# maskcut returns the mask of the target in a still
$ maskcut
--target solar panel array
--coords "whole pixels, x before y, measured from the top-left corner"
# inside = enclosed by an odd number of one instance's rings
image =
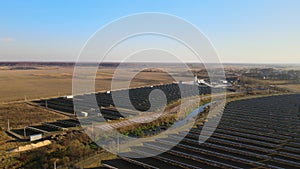
[[[95,96],[91,94],[87,94],[75,96],[74,99],[76,99],[76,106],[79,107],[80,111],[87,112],[93,112],[90,110],[94,110],[99,107],[104,108],[100,110],[102,114],[106,119],[113,120],[118,119],[127,115],[132,115],[136,114],[136,110],[139,111],[145,111],[149,109],[151,105],[149,99],[149,95],[153,90],[157,89],[164,92],[165,96],[166,94],[167,104],[182,97],[180,95],[189,96],[203,94],[207,94],[211,93],[211,89],[208,87],[198,87],[198,93],[196,93],[192,90],[190,90],[191,86],[186,84],[182,84],[180,91],[178,84],[173,83],[171,84],[159,85],[150,87],[132,88],[134,89],[113,91],[108,93],[106,92],[100,92],[95,94]],[[47,108],[66,113],[69,113],[70,115],[74,114],[74,104],[72,99],[67,99],[63,97],[58,97],[60,98],[55,98],[43,100],[33,101],[36,103]],[[107,108],[115,107],[115,105],[112,96],[112,92],[119,96],[118,99],[123,100],[121,99],[128,100],[126,97],[122,98],[128,91],[131,103],[135,110],[133,110],[131,106],[122,102],[118,105],[118,109],[124,109],[124,112],[119,112],[115,109],[108,110]],[[95,97],[98,105],[96,106],[90,103],[94,96]],[[163,105],[159,105],[160,103],[158,102],[158,107]],[[184,94],[180,92],[185,92]],[[153,100],[154,102],[157,100]]]
[[[44,123],[40,125],[30,126],[26,127],[26,129],[17,129],[11,130],[15,133],[21,136],[28,136],[30,135],[46,133],[58,131],[65,130],[70,127],[75,127],[81,125],[89,125],[93,122],[100,122],[103,120],[96,117],[94,110],[101,106],[101,113],[103,117],[107,120],[114,120],[126,117],[131,116],[137,115],[139,111],[145,111],[150,108],[149,95],[153,90],[158,89],[164,92],[167,99],[167,103],[169,103],[180,98],[181,96],[180,90],[178,84],[173,83],[171,84],[160,85],[149,87],[145,87],[135,88],[127,90],[121,90],[109,92],[100,92],[95,94],[95,97],[97,102],[97,106],[91,104],[90,99],[94,97],[92,94],[87,94],[75,96],[77,106],[80,105],[81,111],[88,112],[91,114],[95,114],[85,118],[81,119],[80,122],[74,118],[66,120],[59,120],[55,122],[48,123]],[[68,99],[64,97],[60,97],[48,99],[35,101],[33,102],[48,109],[51,109],[71,116],[74,115],[74,104],[73,99]],[[132,104],[136,110],[133,110],[125,104],[118,107],[123,112],[119,112],[115,107],[112,97],[112,93],[116,93],[122,96],[124,92],[129,92],[130,100]],[[191,85],[181,85],[181,91],[184,91],[186,96],[190,96],[202,94],[207,94],[211,92],[210,87],[199,87],[199,93],[195,93],[190,90]]]
[[[300,164],[300,95],[294,95],[288,95],[274,96],[236,101],[227,104],[220,123],[213,135],[204,144],[199,144],[198,139],[203,126],[198,125],[189,132],[183,140],[169,151],[164,152],[166,146],[173,142],[181,135],[187,133],[181,133],[170,135],[166,138],[157,139],[152,142],[148,142],[141,146],[131,147],[136,156],[154,153],[161,150],[162,154],[149,158],[142,158],[130,159],[120,157],[114,160],[103,161],[101,168],[130,168],[134,169],[145,168],[237,168],[299,168]],[[214,121],[214,118],[209,119]]]

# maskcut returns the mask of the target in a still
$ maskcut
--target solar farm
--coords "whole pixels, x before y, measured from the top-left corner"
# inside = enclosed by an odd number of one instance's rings
[[[300,95],[283,95],[281,96],[274,96],[236,101],[228,103],[226,107],[220,123],[214,134],[203,144],[199,144],[198,140],[199,134],[203,126],[199,125],[195,126],[180,143],[167,152],[163,152],[166,146],[175,141],[178,136],[185,133],[180,133],[168,136],[168,138],[158,139],[153,142],[146,143],[142,146],[131,147],[132,151],[138,156],[147,153],[162,151],[162,154],[149,158],[140,158],[130,159],[121,157],[117,159],[102,162],[102,168],[134,168],[138,169],[147,168],[299,168],[300,164],[300,120],[299,105]],[[208,120],[215,120],[213,118]]]
[[[177,100],[181,97],[181,93],[179,89],[178,84],[173,83],[171,84],[161,85],[155,86],[136,88],[131,89],[127,90],[121,90],[109,92],[100,92],[95,94],[97,102],[97,106],[106,108],[109,107],[115,107],[112,97],[112,93],[116,93],[116,95],[122,95],[129,91],[130,102],[136,110],[141,111],[145,111],[149,109],[151,105],[150,106],[149,96],[150,92],[156,89],[163,91],[165,94],[167,99],[167,103]],[[54,110],[71,114],[75,114],[74,109],[73,100],[64,98],[63,96],[59,98],[54,98],[52,99],[35,101],[35,103],[48,108]],[[95,105],[90,104],[89,99],[95,96],[91,94],[86,94],[84,95],[79,95],[74,98],[83,110],[88,112],[94,109]],[[190,96],[202,94],[207,94],[211,93],[210,87],[198,87],[200,93],[195,93],[189,90],[190,85],[182,85],[181,91],[187,92],[183,95]],[[120,113],[111,111],[105,110],[100,112],[109,119],[120,118]],[[123,108],[124,110],[128,109],[127,113],[132,114],[136,113],[127,105],[129,104],[118,104],[118,108]],[[122,112],[122,114],[126,114],[126,112]]]
[[[40,125],[28,126],[22,129],[15,129],[11,130],[11,133],[18,137],[22,139],[28,139],[29,137],[30,136],[38,134],[43,134],[43,135],[47,134],[51,134],[52,132],[56,132],[68,130],[70,128],[74,128],[80,126],[80,123],[75,119],[67,119],[65,120],[58,120],[54,122],[44,122],[41,124]]]
[[[18,136],[23,138],[27,138],[31,135],[40,134],[45,134],[53,132],[63,131],[82,125],[89,125],[93,122],[104,122],[99,118],[97,118],[98,113],[99,112],[95,113],[100,106],[101,116],[106,120],[115,120],[127,117],[138,115],[142,111],[147,111],[150,107],[149,95],[152,90],[158,89],[164,92],[168,103],[181,98],[180,90],[178,84],[173,83],[171,84],[161,85],[145,87],[135,88],[127,90],[120,90],[116,91],[108,92],[99,92],[94,95],[90,94],[79,95],[73,98],[60,97],[42,100],[33,101],[33,104],[38,105],[47,109],[55,111],[61,113],[65,115],[70,116],[70,119],[64,120],[58,120],[54,122],[46,122],[39,125],[32,126],[28,126],[23,129],[15,129],[11,131]],[[133,110],[132,107],[128,107],[128,104],[122,104],[118,105],[118,110],[116,108],[113,101],[112,96],[113,92],[119,95],[124,95],[122,94],[129,91],[130,101],[136,110]],[[184,96],[190,96],[202,94],[209,94],[212,90],[208,87],[198,87],[200,93],[195,93],[189,90],[190,86],[181,84],[181,91],[186,92]],[[76,106],[80,106],[80,111],[75,112],[74,107],[74,100],[77,99]],[[89,100],[93,97],[96,97],[97,105],[92,105]],[[89,113],[88,117],[80,117],[80,112],[85,112]],[[160,107],[165,105],[160,105],[160,101],[152,100]],[[81,118],[79,123],[77,117]],[[127,98],[120,98],[125,100]],[[122,112],[117,111],[122,110]]]
[[[296,168],[300,166],[300,95],[294,94],[289,95],[281,95],[241,100],[229,102],[226,106],[220,122],[214,133],[205,143],[199,144],[198,139],[203,126],[198,124],[187,133],[170,134],[167,138],[161,138],[151,142],[144,143],[144,146],[134,146],[130,148],[136,156],[143,155],[148,155],[158,151],[162,151],[160,155],[147,158],[125,158],[121,156],[113,160],[102,161],[102,168],[159,168]],[[63,97],[34,101],[34,104],[65,114],[69,115],[70,119],[53,122],[43,123],[41,125],[29,126],[24,129],[14,130],[15,133],[26,136],[37,134],[42,134],[66,130],[86,124],[90,124],[97,119],[93,113],[96,109],[95,105],[91,104],[87,98],[93,97],[92,94],[83,94],[70,99]],[[133,110],[126,104],[122,105],[118,105],[122,112],[117,111],[112,98],[112,92],[129,92],[125,90],[95,93],[98,108],[100,107],[101,113],[105,120],[116,120],[122,118],[138,115],[140,111],[144,111],[150,109],[149,95],[153,89],[158,89],[164,92],[168,103],[181,98],[178,84],[171,84],[137,88],[129,90],[130,100],[132,104],[137,110]],[[76,117],[79,112],[74,110],[74,99],[79,100],[81,111],[89,113],[89,117],[81,117],[80,124]],[[199,93],[194,93],[188,90],[184,90],[187,96],[212,93],[210,87],[199,87]],[[176,141],[179,137],[186,135],[182,141],[170,150],[164,151],[166,147]],[[188,84],[182,87],[188,89]],[[207,120],[215,120],[214,117]]]

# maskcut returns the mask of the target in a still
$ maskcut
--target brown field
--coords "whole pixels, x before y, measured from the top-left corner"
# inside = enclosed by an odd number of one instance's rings
[[[0,70],[0,91],[1,95],[0,98],[0,102],[18,101],[25,100],[25,96],[28,99],[36,99],[44,97],[56,96],[60,94],[65,94],[71,92],[71,82],[72,68],[61,68],[51,67],[39,70]]]
[[[264,82],[268,84],[279,85],[290,83],[292,82],[289,80],[261,80]]]
[[[300,84],[285,84],[283,85],[277,85],[278,87],[290,90],[297,92],[300,92]]]
[[[37,69],[23,70],[16,70],[0,69],[0,103],[5,103],[15,101],[22,101],[27,100],[61,96],[68,95],[72,94],[72,87],[73,67],[47,66],[49,67],[37,67]],[[156,72],[148,71],[137,73],[134,79],[131,83],[131,87],[135,87],[149,85],[168,83],[172,82],[173,80],[167,73],[159,71]],[[96,91],[110,90],[111,79],[114,72],[114,68],[103,68],[105,69],[100,69],[97,74],[95,87]],[[125,76],[117,80],[121,84],[129,78]],[[138,70],[129,68],[128,69],[124,69],[124,73],[128,72],[135,72]],[[82,82],[84,82],[85,78],[90,78],[87,76],[82,79]],[[82,69],[84,70],[91,69],[87,67]],[[175,76],[181,76],[179,73]]]
[[[45,109],[37,106],[30,105],[26,103],[17,103],[13,104],[4,104],[0,106],[0,128],[7,130],[7,123],[9,119],[10,124],[10,128],[20,128],[31,125],[39,124],[42,122],[46,122],[55,121],[58,119],[62,119],[67,118],[67,117],[58,113],[51,111]],[[42,119],[43,121],[40,120]]]

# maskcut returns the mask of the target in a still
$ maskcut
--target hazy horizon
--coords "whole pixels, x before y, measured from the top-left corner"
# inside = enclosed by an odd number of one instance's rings
[[[24,64],[28,63],[39,64],[39,63],[44,64],[50,63],[67,64],[95,64],[100,62],[83,62],[65,61],[1,61],[0,59],[0,64],[9,63],[24,63]],[[254,63],[235,62],[221,62],[221,63],[222,64],[227,65],[266,65],[277,65],[281,66],[288,65],[300,66],[300,63],[258,63],[252,62]],[[121,63],[148,63],[167,64],[179,64],[179,62],[138,62],[140,61],[132,62],[125,62],[127,61]],[[108,63],[117,64],[122,62],[112,61],[107,61],[105,62],[101,62],[101,64],[110,64]],[[190,64],[204,64],[199,62],[185,62],[183,63]],[[220,64],[218,63],[208,62],[210,63],[205,63],[206,64]]]

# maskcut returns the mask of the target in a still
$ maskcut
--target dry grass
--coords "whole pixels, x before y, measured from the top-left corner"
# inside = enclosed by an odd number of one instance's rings
[[[10,150],[23,145],[28,144],[29,143],[23,142],[22,142],[12,137],[11,137],[4,132],[5,131],[0,131],[0,164],[1,162],[1,157],[2,155],[4,159],[5,158],[4,156],[6,151],[9,150]]]
[[[276,85],[280,85],[284,84],[291,83],[291,80],[261,80],[264,82],[268,84]]]
[[[284,85],[277,85],[278,87],[290,90],[298,92],[300,92],[300,84],[286,84]]]
[[[26,126],[40,124],[41,122],[54,121],[67,118],[66,116],[47,110],[40,107],[33,106],[26,103],[18,103],[14,104],[4,104],[0,106],[0,156],[4,155],[2,153],[8,150],[25,144],[25,142],[21,142],[12,137],[11,137],[4,132],[7,128],[7,122],[9,118],[10,124],[10,128],[22,128]],[[5,163],[9,163],[9,158],[3,158],[2,160],[0,157],[0,163],[5,161]]]
[[[10,124],[10,128],[21,128],[30,125],[39,124],[42,122],[51,121],[55,121],[58,119],[62,119],[67,118],[66,116],[47,110],[40,107],[30,105],[26,103],[19,103],[15,104],[5,104],[0,106],[0,128],[4,129],[5,131],[7,128],[7,122],[9,118]]]
[[[71,78],[70,74],[72,73],[72,68],[58,68],[52,67],[52,68],[37,70],[0,70],[0,91],[1,95],[0,98],[0,102],[16,101],[25,99],[25,95],[29,99],[53,96],[60,94],[69,93],[71,92]],[[63,75],[67,73],[69,76]]]

